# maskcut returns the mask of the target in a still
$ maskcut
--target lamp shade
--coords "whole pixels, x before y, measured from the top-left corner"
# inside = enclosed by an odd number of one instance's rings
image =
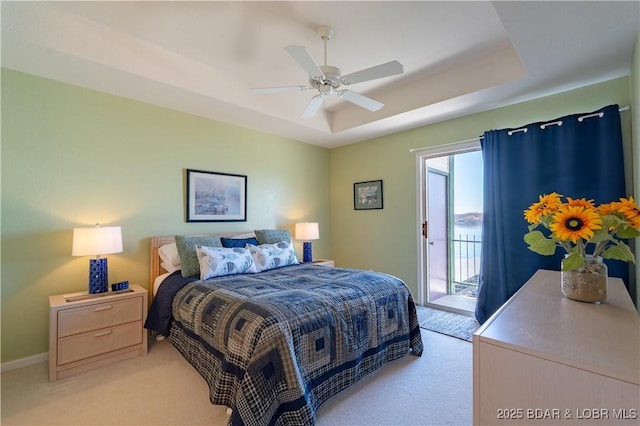
[[[72,256],[101,255],[115,253],[119,253],[123,251],[121,226],[104,227],[96,226],[97,227],[73,228],[73,237]]]
[[[304,240],[306,241],[319,239],[319,228],[318,223],[304,222],[306,223],[295,223],[295,238],[299,240]]]

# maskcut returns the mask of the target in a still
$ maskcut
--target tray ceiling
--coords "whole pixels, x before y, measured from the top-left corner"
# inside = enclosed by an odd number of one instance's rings
[[[639,30],[640,2],[437,2],[423,1],[395,2],[327,1],[313,2],[153,2],[2,2],[2,66],[12,69],[326,147],[335,147],[591,84],[629,74],[632,52]],[[396,59],[404,65],[404,74],[352,85],[349,89],[383,102],[386,106],[374,113],[340,99],[328,99],[317,116],[304,120],[301,115],[314,93],[310,91],[272,94],[249,94],[249,88],[307,84],[308,76],[283,48],[289,45],[305,46],[319,65],[323,63],[323,44],[315,29],[326,24],[336,31],[328,46],[328,64],[339,67],[346,74]]]

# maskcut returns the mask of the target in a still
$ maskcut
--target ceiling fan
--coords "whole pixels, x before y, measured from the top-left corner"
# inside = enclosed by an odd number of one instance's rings
[[[334,33],[333,28],[322,26],[316,30],[324,42],[324,65],[318,66],[305,47],[301,46],[287,46],[285,49],[289,54],[309,75],[308,86],[291,86],[249,89],[251,93],[269,93],[303,91],[316,89],[319,93],[312,98],[302,115],[303,118],[309,118],[314,116],[328,95],[336,95],[347,101],[371,111],[377,111],[382,108],[384,104],[371,98],[346,89],[338,90],[340,87],[399,74],[403,73],[403,66],[396,60],[365,69],[343,76],[339,68],[327,64],[327,41],[331,39]]]

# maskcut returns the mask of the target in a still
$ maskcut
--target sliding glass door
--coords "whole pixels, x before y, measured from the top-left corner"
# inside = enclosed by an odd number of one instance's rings
[[[481,251],[482,231],[482,157],[478,147],[464,152],[446,152],[441,155],[425,156],[422,160],[422,187],[424,191],[420,195],[420,201],[424,207],[422,214],[421,269],[423,304],[430,306],[467,314],[473,313],[476,299]]]

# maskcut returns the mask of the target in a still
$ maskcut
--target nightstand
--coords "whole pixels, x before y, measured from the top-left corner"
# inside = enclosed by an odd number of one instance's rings
[[[101,366],[147,353],[147,334],[143,328],[147,312],[147,290],[137,285],[131,285],[129,291],[111,292],[84,298],[81,293],[49,296],[50,314],[49,359],[49,382]]]
[[[334,260],[326,259],[316,259],[312,261],[313,266],[314,265],[325,266],[330,267],[334,267]]]

